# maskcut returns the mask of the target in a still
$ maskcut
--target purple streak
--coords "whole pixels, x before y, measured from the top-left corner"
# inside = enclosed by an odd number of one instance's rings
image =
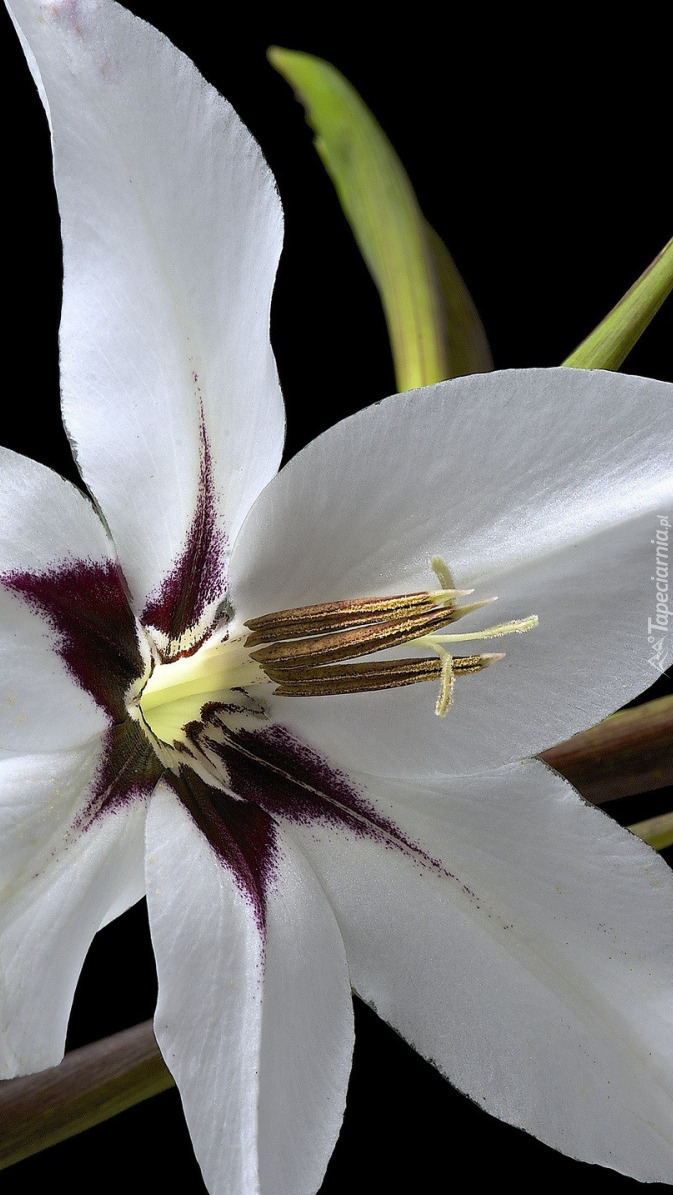
[[[237,800],[221,790],[206,783],[188,767],[182,767],[178,777],[168,771],[166,777],[219,858],[232,874],[241,892],[252,907],[261,938],[265,936],[267,892],[275,874],[276,846],[275,826],[271,817],[255,804]]]
[[[405,833],[392,819],[381,814],[354,786],[352,780],[280,725],[272,725],[260,730],[228,730],[215,705],[204,711],[205,720],[199,732],[200,741],[219,757],[231,789],[246,801],[255,803],[273,818],[305,826],[317,823],[369,839],[390,850],[397,850],[414,857],[418,864],[434,871],[459,886],[467,897],[479,903],[476,894],[438,858],[433,856]],[[208,734],[209,724],[217,733]]]
[[[75,828],[84,832],[106,814],[121,808],[132,800],[148,800],[163,771],[163,767],[145,733],[135,721],[127,718],[122,722],[109,728],[103,739],[103,752],[91,789],[88,802],[77,819]]]
[[[227,772],[231,789],[247,801],[256,802],[270,814],[305,825],[316,821],[347,828],[355,834],[404,840],[401,831],[393,822],[379,815],[373,806],[357,791],[348,777],[281,726],[272,725],[260,730],[228,730],[215,704],[209,709],[204,709],[205,720],[199,735],[220,758]],[[207,734],[209,721],[224,733],[224,742]]]
[[[199,731],[199,739],[221,760],[230,788],[246,801],[254,802],[271,815],[304,825],[317,821],[383,841],[393,840],[411,847],[396,824],[384,817],[356,790],[349,778],[278,724],[259,730],[229,730],[214,705],[204,711],[205,719]],[[223,740],[208,733],[209,724],[217,727],[223,734]]]
[[[226,537],[217,524],[217,498],[212,472],[212,461],[203,416],[201,411],[200,434],[200,460],[199,479],[195,510],[183,547],[171,570],[161,583],[156,593],[149,597],[141,618],[142,624],[154,627],[174,642],[195,625],[211,603],[223,599],[226,591]],[[200,641],[191,646],[189,655],[199,648]],[[199,382],[195,374],[195,385]]]
[[[131,683],[143,673],[143,663],[138,642],[136,622],[129,606],[120,569],[113,560],[103,563],[84,560],[66,562],[43,573],[13,572],[0,576],[0,584],[24,599],[29,607],[43,618],[55,632],[54,650],[60,655],[71,675],[82,688],[88,691],[115,723],[126,716],[124,697]]]

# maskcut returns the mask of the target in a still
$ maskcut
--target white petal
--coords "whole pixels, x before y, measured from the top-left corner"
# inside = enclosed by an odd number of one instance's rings
[[[114,799],[96,814],[90,802],[100,801],[101,747],[99,743],[77,751],[2,759],[0,767],[0,1077],[7,1078],[56,1065],[62,1057],[72,997],[89,944],[99,928],[143,896],[143,859],[145,804],[141,787],[128,782],[107,795]]]
[[[152,934],[159,972],[159,997],[155,1025],[159,1045],[180,1089],[191,1137],[211,1195],[315,1195],[340,1128],[352,1048],[352,1008],[343,945],[334,917],[316,880],[285,830],[277,831],[271,874],[266,873],[266,928],[260,924],[259,893],[225,864],[172,791],[162,782],[152,799],[148,820],[147,892]]]
[[[52,637],[43,619],[29,609],[19,598],[0,590],[0,749],[13,752],[50,751],[79,746],[103,732],[107,718],[90,695],[76,685],[65,664],[55,651]]]
[[[384,693],[307,700],[279,698],[273,715],[339,763],[382,775],[417,776],[473,772],[535,752],[595,722],[658,678],[649,660],[648,618],[655,615],[654,568],[657,515],[670,513],[673,480],[669,439],[673,386],[651,380],[559,368],[478,375],[392,398],[335,426],[296,457],[257,500],[234,549],[231,572],[233,601],[242,619],[282,608],[348,597],[436,588],[429,559],[440,554],[451,567],[459,587],[476,587],[475,600],[498,595],[499,601],[447,629],[462,632],[537,614],[540,628],[504,639],[457,644],[454,652],[506,651],[506,658],[480,675],[457,680],[454,707],[445,719],[434,717],[435,686],[426,684]]]
[[[378,782],[363,782],[364,799],[373,803],[379,819],[392,819],[386,828],[365,832],[332,816],[285,815],[320,879],[340,923],[354,988],[398,1031],[484,1109],[574,1157],[610,1166],[644,1181],[671,1181],[673,1166],[673,940],[670,912],[673,899],[673,877],[662,859],[596,809],[583,803],[567,783],[536,761],[529,761],[478,777],[447,780],[443,787],[407,787],[391,783],[379,795]]]
[[[0,446],[0,573],[12,572],[18,569],[39,572],[48,571],[63,560],[83,559],[107,563],[113,556],[113,547],[100,518],[89,500],[76,487],[42,464]]]
[[[91,503],[73,486],[40,464],[0,447],[0,750],[17,752],[66,749],[83,744],[106,729],[110,713],[84,684],[87,658],[94,660],[96,617],[104,621],[110,665],[116,648],[112,640],[118,632],[123,655],[123,640],[128,638],[132,656],[141,650],[132,615],[128,609],[109,538]],[[120,692],[129,685],[123,676],[116,685]],[[110,666],[107,678],[100,677],[104,688],[115,670]],[[138,655],[137,668],[143,667]]]
[[[201,77],[190,61],[151,27],[110,0],[12,0],[11,9],[52,126],[65,259],[61,355],[64,414],[83,475],[104,509],[139,611],[150,601],[153,610],[172,598],[170,578],[187,553],[201,552],[200,571],[209,570],[193,603],[204,607],[223,585],[224,536],[233,537],[256,494],[276,470],[282,449],[283,411],[268,334],[269,303],[282,236],[281,210],[271,175],[255,142],[227,103]],[[204,502],[204,478],[210,471],[213,490]]]

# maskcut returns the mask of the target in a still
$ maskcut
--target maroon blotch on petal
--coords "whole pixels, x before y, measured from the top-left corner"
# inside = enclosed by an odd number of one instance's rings
[[[260,934],[265,934],[267,892],[275,874],[276,846],[275,826],[271,817],[256,805],[237,800],[221,790],[207,784],[188,767],[182,767],[179,776],[166,772],[166,777],[219,858],[232,874],[239,888],[252,907]]]
[[[306,826],[317,823],[373,840],[391,850],[399,850],[414,857],[420,866],[438,872],[468,891],[459,879],[443,863],[406,835],[393,819],[383,816],[354,786],[349,778],[279,724],[259,730],[228,730],[213,704],[207,718],[218,733],[208,735],[208,722],[201,729],[202,738],[212,752],[218,755],[226,772],[231,789],[246,801],[256,803],[272,817]]]
[[[114,721],[120,721],[126,714],[124,697],[131,683],[142,674],[143,667],[135,620],[129,606],[120,569],[114,561],[100,562],[78,560],[66,562],[43,573],[13,572],[0,576],[0,584],[25,600],[29,607],[41,616],[56,633],[54,647],[79,685],[89,692]]]
[[[359,834],[380,838],[399,837],[399,829],[377,816],[376,812],[361,796],[343,774],[279,726],[272,726],[259,731],[229,730],[219,719],[214,705],[209,714],[209,720],[225,732],[222,738],[209,736],[207,722],[201,729],[202,738],[220,759],[232,790],[247,802],[256,803],[272,816],[305,825],[316,821]]]
[[[111,726],[103,738],[103,750],[87,804],[77,819],[76,829],[83,832],[105,815],[121,808],[133,800],[148,800],[163,771],[163,767],[139,724],[128,718],[121,723]]]
[[[282,726],[272,725],[260,730],[226,731],[223,741],[209,740],[210,747],[220,756],[229,776],[231,789],[246,800],[256,802],[269,812],[303,824],[316,820],[347,827],[355,833],[401,839],[401,833],[398,827],[378,814],[356,789],[348,778],[309,747],[299,741]],[[214,706],[210,717],[217,721],[217,714]],[[207,725],[203,732],[207,737]]]
[[[190,527],[181,552],[169,574],[165,577],[157,592],[149,597],[141,617],[142,623],[157,629],[174,642],[195,625],[211,603],[223,599],[225,592],[226,538],[217,525],[217,500],[213,477],[211,456],[202,414],[200,428],[200,470],[196,506]],[[198,642],[190,646],[190,654],[198,648]]]

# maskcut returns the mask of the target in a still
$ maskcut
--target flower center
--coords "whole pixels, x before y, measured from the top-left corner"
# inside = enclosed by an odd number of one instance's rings
[[[191,724],[200,721],[202,708],[208,703],[229,704],[240,702],[241,690],[247,690],[253,685],[268,681],[262,670],[251,658],[241,638],[228,638],[223,636],[209,640],[192,655],[181,657],[173,661],[156,664],[137,701],[144,722],[156,739],[171,746],[186,741],[185,729]]]
[[[431,564],[443,588],[394,596],[361,598],[277,611],[248,621],[238,634],[215,636],[192,655],[155,666],[135,704],[152,736],[161,744],[176,747],[189,741],[188,727],[200,722],[204,706],[214,704],[240,710],[256,686],[263,685],[275,696],[292,697],[325,696],[388,689],[429,680],[440,684],[436,712],[443,717],[451,705],[455,676],[478,672],[502,656],[502,652],[453,656],[451,646],[456,642],[494,638],[531,629],[539,622],[536,616],[497,625],[470,634],[440,633],[445,627],[496,599],[489,599],[461,605],[458,600],[474,591],[455,589],[447,566],[436,557]],[[403,647],[424,648],[429,654],[372,659],[377,653]]]

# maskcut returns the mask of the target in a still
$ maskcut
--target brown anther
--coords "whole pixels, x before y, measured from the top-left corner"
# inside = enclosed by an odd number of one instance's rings
[[[435,657],[410,657],[390,660],[310,667],[285,668],[279,667],[266,669],[267,675],[279,685],[274,691],[274,695],[291,696],[322,696],[389,689],[426,681],[437,681],[442,675],[443,661]],[[454,675],[458,675],[478,672],[499,656],[489,655],[475,655],[451,658]]]
[[[435,681],[441,676],[442,666],[441,661],[434,657],[390,660],[318,667],[313,668],[269,669],[267,675],[278,683],[278,688],[273,692],[277,695],[310,696],[344,694],[393,688],[430,680]]]
[[[348,600],[283,610],[249,620],[245,625],[252,631],[246,640],[246,647],[256,643],[269,642],[342,630],[383,621],[392,615],[420,608],[432,608],[436,601],[426,591],[408,594],[381,598]]]
[[[452,667],[454,674],[465,674],[478,672],[496,660],[503,658],[504,653],[489,653],[460,657],[452,657]]]
[[[275,642],[251,652],[251,658],[257,661],[266,671],[267,665],[284,665],[291,667],[307,664],[319,665],[360,656],[398,646],[449,624],[453,617],[453,610],[433,605],[428,609],[420,609],[401,617],[395,617],[369,625],[330,634],[286,642]]]
[[[450,704],[453,681],[457,675],[479,672],[500,655],[487,654],[453,657],[443,644],[470,637],[435,634],[444,627],[489,603],[493,598],[460,607],[455,600],[474,591],[454,589],[447,574],[445,589],[333,602],[280,610],[245,622],[250,632],[244,643],[250,657],[269,680],[276,684],[275,694],[283,696],[313,696],[354,693],[393,688],[431,680],[441,682],[437,712],[443,715]],[[379,660],[360,659],[404,645],[429,647],[437,655]],[[491,628],[474,636],[480,638],[502,628]],[[519,629],[518,625],[508,623],[501,632]],[[440,583],[444,579],[435,567]]]

